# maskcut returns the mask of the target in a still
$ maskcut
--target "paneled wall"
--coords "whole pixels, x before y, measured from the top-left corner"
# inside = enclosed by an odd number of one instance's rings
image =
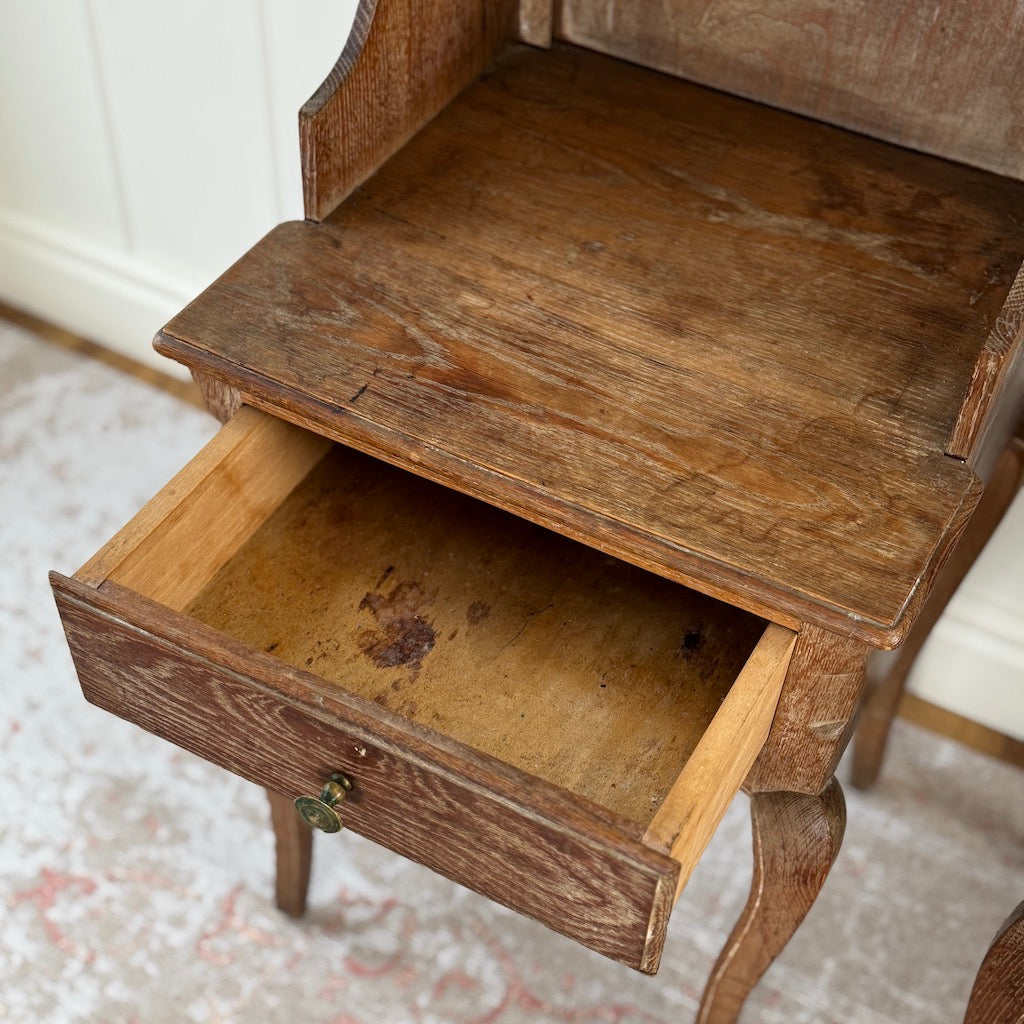
[[[174,313],[275,223],[302,215],[296,112],[327,74],[345,44],[356,0],[91,0],[0,0],[0,299],[143,360],[170,366],[150,351],[152,334]]]
[[[355,0],[0,0],[0,299],[171,372],[176,366],[151,354],[150,338],[162,324],[272,225],[302,215],[296,113],[340,54],[353,17]],[[1024,739],[1024,502],[1020,502],[938,627],[911,681],[921,697]]]
[[[922,698],[1003,733],[1024,740],[1024,495],[1022,491],[944,614],[915,665],[908,689]]]

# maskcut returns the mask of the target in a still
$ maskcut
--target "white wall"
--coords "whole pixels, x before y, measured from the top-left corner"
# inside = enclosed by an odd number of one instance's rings
[[[0,0],[0,299],[173,373],[180,368],[152,354],[149,341],[158,328],[276,222],[302,216],[296,113],[332,66],[347,37],[356,0]],[[1008,522],[939,625],[912,676],[911,687],[919,696],[1024,739],[1024,501],[1018,501]]]
[[[1024,491],[1021,492],[940,620],[916,662],[908,683],[910,691],[928,701],[1024,741]]]
[[[158,328],[278,221],[302,216],[296,112],[329,72],[345,43],[354,13],[353,0],[0,0],[0,299],[139,359],[178,373],[180,368],[153,354],[149,343]]]

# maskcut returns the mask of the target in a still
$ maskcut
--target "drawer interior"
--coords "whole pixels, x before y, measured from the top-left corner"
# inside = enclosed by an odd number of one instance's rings
[[[241,419],[253,421],[246,439],[203,478],[204,493],[190,496],[107,576],[299,668],[571,792],[632,823],[635,834],[643,833],[700,741],[765,629],[764,621],[463,495],[246,408]]]
[[[70,581],[54,580],[80,606],[97,587],[102,630],[114,606],[130,636],[136,624],[149,632],[153,602],[172,613],[163,633],[192,665],[191,645],[211,649],[211,637],[226,636],[236,653],[221,665],[241,665],[266,687],[274,663],[313,714],[342,705],[405,733],[415,747],[470,751],[464,762],[500,784],[531,821],[540,807],[562,807],[585,846],[634,847],[642,863],[658,863],[651,884],[680,890],[765,740],[796,634],[465,496],[245,407],[208,446]],[[99,651],[65,618],[83,685],[105,706],[260,782],[289,770],[197,737],[203,718],[174,693],[174,673],[162,669],[152,683],[129,677],[114,649]],[[643,946],[635,964],[650,970],[665,922],[650,908],[637,927]],[[172,729],[153,716],[160,702],[175,706]],[[236,668],[214,673],[233,689]],[[124,594],[149,599],[137,612]],[[125,688],[140,688],[126,711]],[[305,770],[287,786],[308,786]]]
[[[395,712],[587,799],[645,829],[706,730],[765,628],[764,622],[478,502],[342,447],[331,448],[279,507],[188,605],[187,614]]]

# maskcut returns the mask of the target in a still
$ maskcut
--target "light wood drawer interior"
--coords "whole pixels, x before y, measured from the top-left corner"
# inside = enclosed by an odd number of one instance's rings
[[[116,611],[129,628],[137,628],[152,601],[192,624],[159,641],[186,648],[188,627],[207,638],[210,628],[231,637],[232,667],[250,660],[263,688],[278,663],[290,689],[323,720],[324,707],[344,726],[349,718],[330,699],[342,699],[361,729],[408,736],[422,761],[435,746],[446,772],[492,778],[512,817],[564,818],[582,843],[636,852],[662,902],[680,890],[766,738],[795,634],[478,502],[257,412],[244,408],[206,449],[69,582],[54,576],[58,599],[82,607],[91,589],[117,602],[130,592],[145,599],[138,612]],[[606,947],[553,913],[547,923],[644,970],[655,969],[667,915],[641,901],[643,938],[633,952]],[[322,779],[290,776],[286,765],[251,771],[186,735],[184,744],[261,782],[285,778],[293,796],[314,790]],[[65,623],[86,692],[109,692],[89,681],[115,671],[90,652],[65,613]],[[377,838],[370,782],[350,825]],[[476,868],[442,868],[454,878],[495,896]],[[496,896],[541,920],[539,894]],[[351,742],[338,746],[334,767],[360,775]],[[551,872],[572,872],[572,865],[552,864]],[[423,807],[423,816],[452,813]],[[391,785],[384,772],[372,784]]]

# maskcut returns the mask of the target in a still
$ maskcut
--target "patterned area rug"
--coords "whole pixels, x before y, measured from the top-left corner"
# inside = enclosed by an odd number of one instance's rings
[[[87,1022],[321,1024],[564,1024],[678,1024],[692,1019],[711,963],[744,902],[751,875],[746,800],[736,800],[676,910],[659,977],[644,978],[348,833],[318,839],[309,914],[298,924],[279,915],[272,904],[271,841],[262,791],[83,703],[46,582],[46,570],[73,571],[212,434],[207,416],[136,380],[0,322],[0,515],[3,539],[0,583],[0,1020],[18,1024]],[[975,970],[999,923],[1024,893],[1024,779],[1018,771],[898,723],[882,781],[868,797],[850,792],[846,843],[824,892],[797,936],[756,991],[742,1020],[767,1024],[814,1022],[925,1024],[960,1021]]]

